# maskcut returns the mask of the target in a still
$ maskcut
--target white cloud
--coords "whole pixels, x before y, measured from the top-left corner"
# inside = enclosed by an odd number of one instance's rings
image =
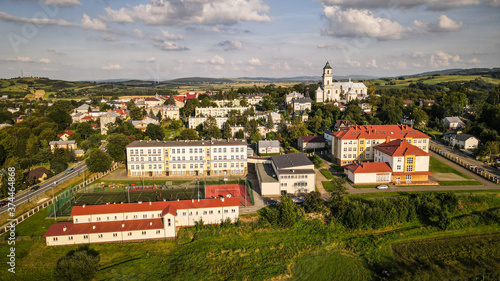
[[[477,5],[482,2],[486,2],[493,6],[497,4],[498,0],[438,0],[412,0],[398,1],[376,0],[319,0],[324,5],[333,6],[331,5],[339,6],[346,8],[385,9],[393,10],[400,9],[405,9],[419,6],[423,6],[430,10],[445,10],[472,5]]]
[[[361,63],[357,61],[346,60],[344,63],[346,65],[350,67],[361,67]]]
[[[270,17],[266,14],[270,8],[261,0],[217,0],[211,1],[205,0],[187,1],[165,0],[150,0],[149,4],[142,4],[129,8],[122,8],[118,10],[114,10],[110,8],[105,9],[108,21],[121,22],[133,22],[142,21],[147,24],[152,25],[175,25],[204,24],[222,24],[227,25],[234,24],[240,21],[270,21]]]
[[[261,62],[260,59],[256,58],[252,58],[247,62],[251,65],[254,66],[259,66],[263,64]]]
[[[242,44],[240,41],[236,40],[224,40],[226,41],[222,41],[217,44],[217,47],[220,47],[226,51],[237,50],[242,49]]]
[[[153,45],[158,48],[165,51],[182,51],[189,50],[189,48],[181,46],[174,42],[165,41],[163,42],[154,43]]]
[[[142,32],[142,31],[137,28],[133,30],[133,34],[137,37],[142,39],[144,36]]]
[[[106,65],[101,67],[101,69],[106,70],[117,70],[121,69],[121,68],[120,64],[107,63],[109,64]]]
[[[388,64],[391,68],[402,69],[407,69],[407,63],[404,61],[392,61],[394,62],[389,62]]]
[[[68,22],[69,21],[63,20],[58,20],[46,18],[26,18],[13,16],[4,12],[0,11],[0,20],[2,20],[12,22],[19,22],[35,24],[40,25],[48,25],[69,26],[77,26],[77,24]]]
[[[223,65],[225,64],[225,60],[224,58],[217,55],[215,55],[215,56],[209,59],[198,59],[194,62],[197,63],[202,64],[219,65]]]
[[[437,23],[426,23],[415,20],[413,23],[416,27],[429,32],[442,32],[455,31],[459,30],[463,27],[463,23],[461,22],[458,23],[449,18],[445,15],[441,15],[438,20]]]
[[[464,7],[462,6],[477,5],[481,3],[481,1],[479,0],[438,0],[440,1],[435,1],[431,3],[428,7],[429,10],[447,10],[455,8]]]
[[[111,35],[107,33],[105,33],[101,35],[100,38],[106,41],[117,41],[118,39],[114,36]]]
[[[478,64],[482,62],[480,61],[476,58],[472,58],[474,59],[470,59],[469,61],[466,61],[471,64]]]
[[[170,41],[181,40],[183,39],[182,35],[178,35],[169,33],[167,30],[163,30],[162,28],[161,33],[161,35],[158,35],[150,36],[151,39],[158,42],[166,41]]]
[[[454,55],[448,54],[442,51],[436,51],[435,54],[431,54],[429,60],[429,64],[433,67],[439,67],[448,66],[453,62],[460,62],[461,60],[459,55]]]
[[[38,62],[42,63],[46,63],[47,64],[52,62],[50,59],[46,58],[42,58],[38,60],[40,61]]]
[[[109,30],[108,26],[105,23],[100,20],[96,18],[94,19],[90,19],[90,17],[86,14],[84,13],[82,18],[82,22],[81,26],[85,29],[87,29],[105,31]]]
[[[329,23],[328,29],[324,30],[324,34],[342,37],[369,37],[384,40],[395,40],[403,38],[410,29],[404,27],[397,23],[385,18],[377,17],[370,11],[365,9],[361,10],[350,8],[344,11],[338,6],[324,6],[324,14]]]
[[[374,59],[367,61],[367,62],[365,67],[368,68],[378,68],[377,63],[375,59]]]
[[[52,53],[59,56],[65,55],[65,53],[63,53],[60,51],[56,49],[50,48],[49,49],[48,47],[47,52]]]
[[[68,7],[76,5],[81,5],[81,3],[77,0],[42,0],[41,2],[46,5],[55,5],[61,7]]]
[[[8,58],[7,61],[16,62],[30,62],[33,60],[29,57],[25,56],[19,56],[15,58]]]
[[[147,58],[146,61],[147,62],[155,62],[156,60],[156,58],[154,57],[149,57],[151,58]]]

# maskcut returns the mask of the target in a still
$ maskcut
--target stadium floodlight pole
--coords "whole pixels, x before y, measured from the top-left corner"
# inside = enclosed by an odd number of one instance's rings
[[[57,181],[54,181],[54,186],[52,188],[53,201],[54,211],[54,220],[56,220],[57,219],[56,214],[55,198],[54,195],[54,188],[57,184]]]

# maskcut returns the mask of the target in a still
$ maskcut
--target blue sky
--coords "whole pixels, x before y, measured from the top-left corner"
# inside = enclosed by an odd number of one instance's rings
[[[327,60],[332,65],[334,75],[360,75],[393,76],[450,68],[500,67],[500,0],[292,0],[287,1],[269,0],[131,0],[127,1],[109,0],[3,0],[0,9],[0,63],[0,78],[18,77],[22,72],[29,75],[69,80],[94,80],[120,78],[161,80],[192,76],[217,77],[261,76],[268,77],[319,76]]]

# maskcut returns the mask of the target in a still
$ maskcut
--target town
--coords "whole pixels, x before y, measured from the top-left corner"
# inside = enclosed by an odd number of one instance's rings
[[[96,97],[79,99],[13,99],[4,96],[0,149],[3,167],[16,167],[22,171],[15,174],[18,190],[16,205],[35,206],[17,219],[18,228],[23,226],[22,221],[42,211],[56,223],[46,222],[43,238],[47,246],[82,245],[116,242],[135,242],[180,239],[186,229],[222,225],[238,225],[249,215],[258,213],[261,221],[286,227],[293,225],[298,215],[288,218],[284,212],[296,212],[299,207],[307,213],[323,213],[326,205],[344,227],[353,229],[386,227],[416,219],[393,217],[393,222],[364,218],[359,205],[341,206],[346,194],[382,194],[392,192],[437,192],[441,191],[498,189],[500,178],[498,133],[492,120],[498,120],[499,86],[490,88],[487,99],[492,103],[483,106],[481,115],[477,115],[477,105],[468,103],[466,93],[446,92],[438,99],[424,93],[422,79],[414,78],[408,89],[393,96],[394,90],[377,89],[377,84],[399,80],[354,82],[336,82],[328,61],[322,70],[322,81],[317,84],[296,84],[289,87],[240,88],[227,91],[174,93],[114,98]],[[450,205],[428,218],[444,230],[452,228],[451,215],[454,207]],[[38,79],[16,78],[11,83],[32,82],[33,88]],[[6,176],[2,180],[2,195],[8,196]],[[459,198],[438,197],[443,205]],[[429,211],[415,205],[417,217]],[[2,212],[6,211],[10,198],[2,201]],[[407,206],[418,204],[409,196]],[[358,212],[361,217],[354,219],[350,212]],[[6,224],[2,232],[9,232]],[[465,104],[457,108],[456,103]]]

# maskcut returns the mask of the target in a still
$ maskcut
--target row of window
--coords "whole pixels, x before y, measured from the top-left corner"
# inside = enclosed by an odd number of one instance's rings
[[[306,175],[282,175],[281,174],[280,179],[306,179],[309,177]]]
[[[148,169],[151,170],[161,170],[162,168],[162,164],[148,164]],[[133,170],[144,170],[144,164],[140,164],[142,165],[130,165],[132,171]]]
[[[215,212],[213,210],[205,211],[207,210],[203,211],[203,215],[211,215]],[[226,209],[224,210],[224,214],[228,214],[230,210]],[[231,209],[231,213],[236,213],[236,209]],[[182,212],[182,216],[187,216],[187,212]],[[193,211],[190,211],[189,214],[191,216],[193,215]],[[199,212],[197,211],[195,211],[195,215],[199,215]],[[218,214],[221,214],[221,210],[218,210]]]
[[[184,154],[186,153],[186,149],[184,148],[172,148],[171,150],[172,154]],[[189,153],[204,153],[204,149],[202,148],[189,148]],[[234,153],[235,152],[244,152],[246,148],[240,147],[231,147],[230,152]],[[213,148],[213,152],[216,153],[227,153],[227,148],[223,147],[225,148]],[[147,149],[147,154],[159,154],[161,153],[161,149]],[[144,149],[136,149],[134,150],[130,150],[132,154],[133,153],[137,155],[138,154],[144,154]],[[166,150],[165,153],[168,154],[168,150]],[[207,152],[208,154],[208,149]]]
[[[345,159],[346,158],[356,158],[357,156],[357,154],[343,154],[343,158]],[[364,159],[364,155],[362,154],[360,154],[359,157],[360,159]],[[366,159],[370,158],[371,155],[370,154],[366,154]]]
[[[414,144],[419,143],[427,143],[427,140],[425,139],[414,139],[413,141]],[[366,144],[380,144],[380,140],[366,140]],[[351,144],[357,144],[357,141],[355,140],[351,140],[347,141],[344,141],[343,143],[344,145]],[[360,140],[360,145],[364,145],[365,143],[365,141],[364,140]],[[407,140],[411,145],[412,141],[410,139],[408,140]]]
[[[86,235],[83,235],[83,239],[89,239],[89,235],[88,234],[84,234]],[[68,240],[71,241],[75,240],[74,239],[74,237],[72,236],[68,236]],[[133,232],[129,232],[128,231],[127,236],[133,236]],[[156,230],[156,234],[158,235],[161,234],[161,230]],[[58,241],[58,237],[53,237],[53,241],[56,242]],[[97,238],[103,238],[103,234],[98,234]],[[142,231],[141,234],[143,235],[147,235],[147,231]],[[118,233],[113,233],[113,237],[118,237]],[[169,221],[169,227],[171,223]]]
[[[350,148],[344,147],[344,151],[357,151],[357,148],[355,147],[348,147]],[[364,151],[364,149],[365,148],[361,147],[360,146],[359,151],[363,152],[361,151]],[[370,151],[370,149],[372,148],[368,147],[367,146],[366,151]]]

